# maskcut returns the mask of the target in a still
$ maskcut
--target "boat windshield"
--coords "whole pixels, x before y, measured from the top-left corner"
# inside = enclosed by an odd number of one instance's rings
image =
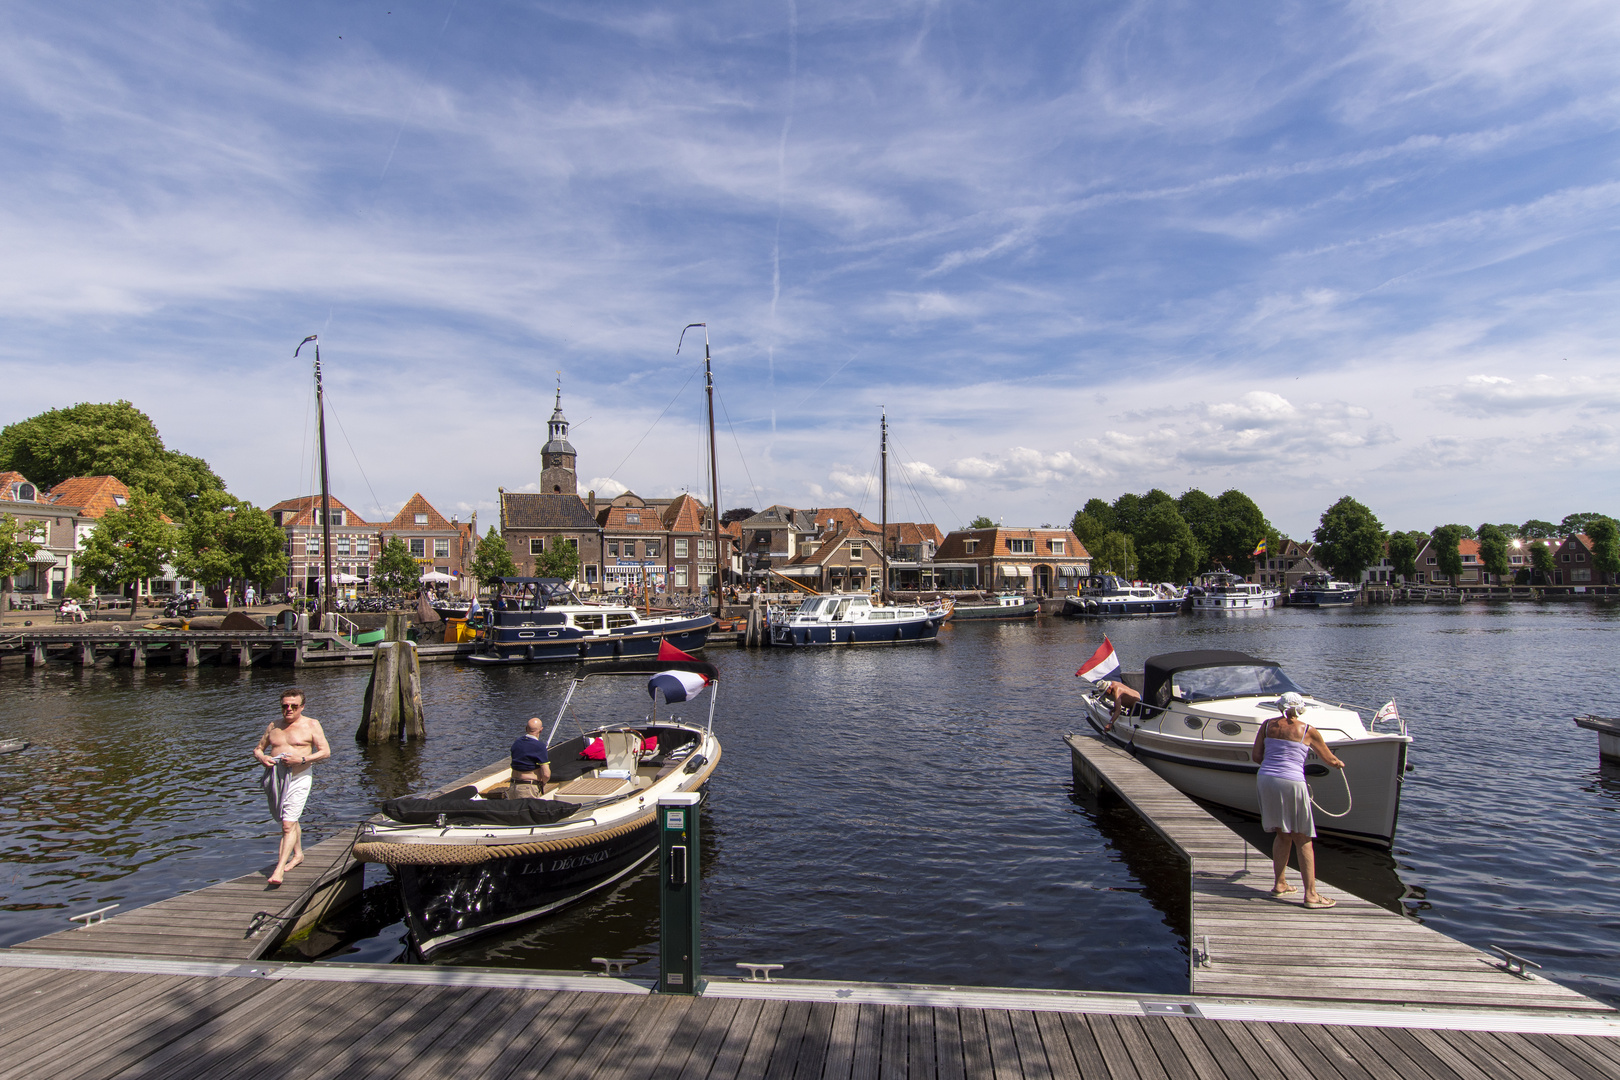
[[[1190,702],[1215,699],[1254,696],[1273,696],[1288,692],[1303,692],[1277,667],[1266,665],[1248,666],[1222,666],[1190,669],[1176,672],[1171,676],[1172,696]]]
[[[823,598],[818,597],[805,600],[799,607],[797,614],[802,616],[813,615],[817,613],[823,602]]]

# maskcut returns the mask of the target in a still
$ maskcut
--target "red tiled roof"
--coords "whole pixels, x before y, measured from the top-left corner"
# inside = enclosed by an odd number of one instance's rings
[[[674,499],[664,510],[661,520],[664,528],[674,532],[696,533],[703,531],[703,524],[707,514],[704,505],[689,494],[684,493]]]
[[[47,500],[53,504],[79,508],[83,516],[98,519],[106,513],[127,503],[130,493],[128,487],[114,476],[96,476],[92,477],[75,477],[64,480],[51,489]]]
[[[944,535],[933,523],[903,523],[889,522],[886,536],[890,543],[910,546],[917,545],[930,540],[937,546],[943,542]]]
[[[415,493],[383,528],[389,529],[408,530],[413,528],[452,529],[451,523],[446,519],[419,493]],[[415,520],[415,514],[426,514],[427,522],[418,524]]]
[[[988,558],[1042,561],[1057,559],[1090,559],[1089,553],[1070,529],[1046,529],[994,527],[985,529],[955,531],[946,536],[935,557],[943,562],[955,558]],[[1037,542],[1035,552],[1012,553],[1007,546],[1008,539],[1032,539]],[[1050,540],[1064,540],[1065,551],[1060,555],[1053,552],[1044,543]],[[966,540],[978,540],[978,545],[971,555],[965,551]]]
[[[17,501],[13,491],[16,485],[31,482],[19,472],[12,471],[2,471],[0,475],[0,501]],[[36,501],[38,501],[38,490],[36,484]]]
[[[315,512],[321,508],[321,495],[311,495],[281,501],[267,509],[266,513],[287,512],[282,521],[283,527],[296,526],[316,526]],[[369,524],[338,499],[332,496],[329,501],[331,510],[344,512],[344,527],[364,526]]]

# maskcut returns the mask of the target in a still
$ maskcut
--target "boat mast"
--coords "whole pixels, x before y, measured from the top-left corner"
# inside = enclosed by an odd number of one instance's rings
[[[318,432],[321,480],[321,515],[324,580],[321,598],[321,611],[323,615],[333,610],[332,592],[333,582],[329,480],[327,448],[324,420],[324,396],[318,339],[318,335],[309,335],[295,352],[295,359],[304,344],[315,342],[314,374],[317,397]]]
[[[888,578],[886,572],[886,563],[888,550],[887,539],[887,432],[886,409],[881,412],[881,434],[880,447],[881,469],[880,500],[880,542],[877,569],[879,577],[879,597],[886,600],[888,592]]]
[[[717,615],[722,611],[720,558],[720,519],[714,407],[714,388],[707,323],[690,323],[682,330],[682,338],[686,329],[701,327],[705,330],[705,368],[708,422],[709,464],[711,484],[711,533],[712,555],[714,559],[714,576],[712,593]],[[681,348],[678,342],[677,355]]]

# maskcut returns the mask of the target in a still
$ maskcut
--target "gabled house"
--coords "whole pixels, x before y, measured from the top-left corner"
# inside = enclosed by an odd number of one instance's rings
[[[269,586],[273,591],[314,598],[320,594],[325,562],[322,498],[317,493],[281,501],[266,509],[272,520],[286,535],[286,548],[289,564],[287,576]],[[368,582],[380,553],[381,541],[377,526],[355,513],[340,500],[332,496],[329,500],[333,574],[356,579],[362,585]]]
[[[904,523],[890,522],[885,533],[885,549],[890,575],[890,588],[903,591],[930,590],[935,588],[935,565],[938,552],[945,535],[932,523]]]
[[[93,516],[66,501],[55,503],[50,495],[18,471],[0,472],[0,515],[8,516],[31,533],[35,541],[41,545],[29,559],[26,568],[8,581],[0,579],[0,586],[4,591],[2,607],[45,605],[63,598],[66,585],[74,576],[74,558],[80,544],[104,510],[98,509]]]
[[[1579,587],[1616,584],[1616,575],[1597,569],[1593,541],[1585,534],[1574,534],[1563,539],[1554,552],[1554,567],[1553,584]]]
[[[812,512],[799,510],[781,505],[773,505],[738,523],[741,539],[740,555],[744,574],[752,578],[766,576],[766,572],[785,565],[798,556],[800,542],[805,538],[814,536],[819,530]]]
[[[1071,529],[1015,528],[999,527],[958,530],[947,535],[939,547],[935,570],[938,587],[948,589],[973,589],[1022,592],[1048,596],[1072,593],[1091,571],[1091,557]],[[959,571],[941,569],[951,563],[972,567],[972,579]]]
[[[389,522],[379,527],[379,537],[384,542],[397,536],[423,571],[449,575],[457,578],[456,591],[471,595],[474,586],[471,580],[463,580],[463,569],[471,562],[477,543],[476,511],[468,523],[462,523],[455,517],[447,519],[419,493],[415,493]]]
[[[840,527],[836,519],[828,519],[828,523],[822,532],[801,542],[797,556],[775,569],[776,573],[822,593],[845,592],[867,592],[878,588],[884,557],[876,536],[855,528]]]

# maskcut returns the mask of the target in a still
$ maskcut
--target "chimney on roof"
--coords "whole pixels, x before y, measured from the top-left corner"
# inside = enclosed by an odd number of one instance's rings
[[[593,520],[596,516],[596,494],[594,489],[588,491],[588,511]]]

